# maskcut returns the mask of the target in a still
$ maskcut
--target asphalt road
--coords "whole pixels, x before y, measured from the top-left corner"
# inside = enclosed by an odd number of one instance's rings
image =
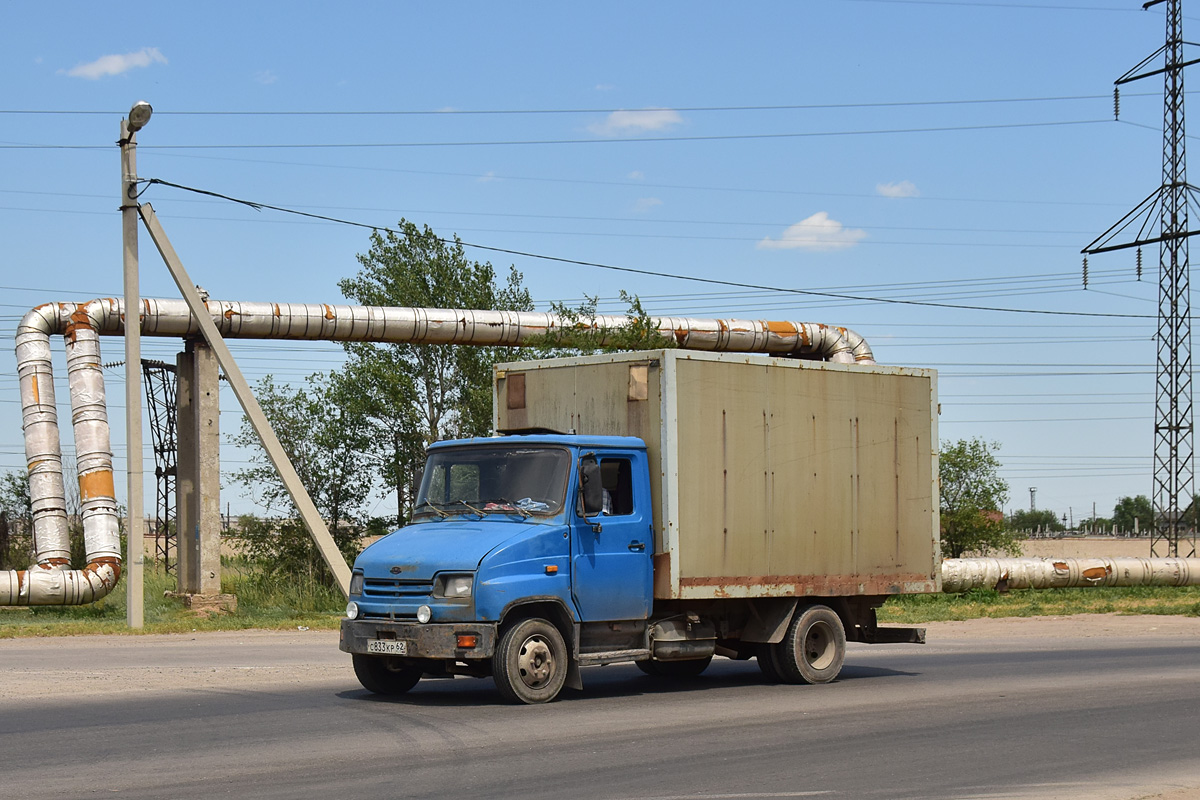
[[[25,799],[118,796],[137,798],[548,798],[1074,798],[1200,798],[1200,765],[1196,729],[1200,713],[1200,624],[1160,630],[1152,618],[1105,632],[1076,620],[1034,634],[1033,622],[986,629],[931,628],[931,645],[852,646],[841,680],[821,687],[766,684],[754,663],[717,660],[700,680],[669,685],[625,665],[584,670],[586,690],[541,707],[502,706],[490,680],[425,681],[401,699],[379,699],[360,690],[333,634],[325,632],[0,640],[0,796]]]

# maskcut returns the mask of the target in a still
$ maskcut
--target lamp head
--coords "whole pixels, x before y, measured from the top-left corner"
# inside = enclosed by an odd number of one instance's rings
[[[147,124],[152,114],[152,107],[148,102],[140,101],[133,105],[128,115],[127,127],[130,133],[135,133]]]

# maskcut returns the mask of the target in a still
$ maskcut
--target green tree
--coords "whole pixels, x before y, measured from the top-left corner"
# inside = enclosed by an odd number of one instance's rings
[[[373,486],[370,465],[363,455],[369,444],[368,429],[362,417],[352,412],[344,383],[331,374],[310,375],[303,388],[277,385],[270,375],[260,381],[255,391],[261,407],[340,550],[349,561],[357,554],[359,539],[366,521],[365,502]],[[251,450],[251,467],[234,472],[234,480],[244,486],[248,494],[278,516],[241,527],[241,540],[248,555],[262,562],[265,572],[312,573],[327,582],[331,579],[313,542],[298,519],[298,513],[280,477],[267,458],[248,419],[244,418],[234,442]]]
[[[999,444],[975,438],[942,443],[940,458],[940,483],[941,543],[944,557],[959,558],[965,553],[985,555],[994,550],[1018,555],[1020,548],[1014,535],[1006,530],[1001,508],[1008,498],[1008,485],[998,474],[1000,464],[993,451],[999,449]]]
[[[426,445],[441,439],[485,435],[490,431],[492,415],[492,365],[498,361],[523,357],[509,348],[460,346],[352,343],[345,346],[349,356],[344,375],[358,395],[356,410],[363,414],[371,429],[369,452],[387,482],[396,490],[399,517],[408,515]],[[372,233],[370,251],[357,257],[362,268],[355,277],[338,282],[343,295],[364,305],[533,311],[532,297],[522,284],[522,275],[511,266],[505,283],[499,283],[491,263],[468,260],[458,237],[448,242],[427,226],[420,228],[402,218],[396,232]]]
[[[1120,531],[1130,531],[1134,530],[1136,519],[1139,531],[1150,531],[1153,527],[1154,518],[1152,504],[1149,498],[1143,494],[1132,497],[1122,496],[1114,507],[1113,520]]]
[[[618,328],[607,328],[597,325],[597,311],[598,297],[586,296],[582,304],[572,307],[559,303],[551,303],[551,310],[566,322],[560,331],[547,334],[534,344],[543,355],[554,356],[669,348],[678,347],[676,339],[664,335],[659,331],[656,319],[651,317],[641,304],[640,298],[620,289],[619,298],[628,306],[626,323]]]
[[[1039,529],[1054,531],[1061,531],[1066,529],[1061,517],[1051,510],[1045,509],[1019,510],[1011,514],[1008,525],[1010,531],[1029,531]]]
[[[28,472],[22,470],[14,472],[7,472],[0,477],[0,569],[21,569],[33,561],[32,542],[32,508]]]

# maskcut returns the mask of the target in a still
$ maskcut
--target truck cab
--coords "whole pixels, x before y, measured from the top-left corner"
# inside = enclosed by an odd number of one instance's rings
[[[354,563],[347,617],[342,623],[341,648],[353,655],[355,671],[366,689],[383,693],[405,692],[424,675],[495,675],[500,691],[512,700],[531,703],[554,697],[567,681],[578,685],[576,647],[584,626],[624,627],[638,638],[625,637],[628,651],[643,651],[641,637],[653,606],[653,524],[645,443],[635,437],[550,435],[544,434],[440,442],[431,447],[410,524],[367,547]],[[648,653],[625,653],[625,660]]]

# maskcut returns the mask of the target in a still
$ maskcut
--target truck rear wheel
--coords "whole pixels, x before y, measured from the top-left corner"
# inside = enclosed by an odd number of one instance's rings
[[[830,682],[836,678],[844,663],[846,644],[845,630],[840,618],[831,608],[821,605],[814,605],[800,610],[794,618],[782,642],[775,646],[776,666],[784,682],[817,684]]]
[[[361,654],[352,654],[352,662],[356,676],[363,687],[373,693],[383,695],[397,695],[405,693],[414,687],[422,677],[422,669],[397,663],[394,659],[384,656],[376,656]]]
[[[558,695],[564,684],[569,666],[567,650],[561,634],[554,625],[542,619],[533,618],[521,621],[502,635],[493,656],[493,677],[498,690],[505,699],[514,703],[535,704],[549,702]]]
[[[677,661],[660,661],[648,660],[635,662],[636,666],[644,673],[651,676],[678,679],[685,679],[696,678],[706,670],[712,661],[712,655],[706,658]]]
[[[784,680],[778,665],[778,657],[776,653],[777,645],[773,645],[766,643],[762,643],[759,647],[756,657],[757,662],[761,672],[769,681],[778,683]]]

